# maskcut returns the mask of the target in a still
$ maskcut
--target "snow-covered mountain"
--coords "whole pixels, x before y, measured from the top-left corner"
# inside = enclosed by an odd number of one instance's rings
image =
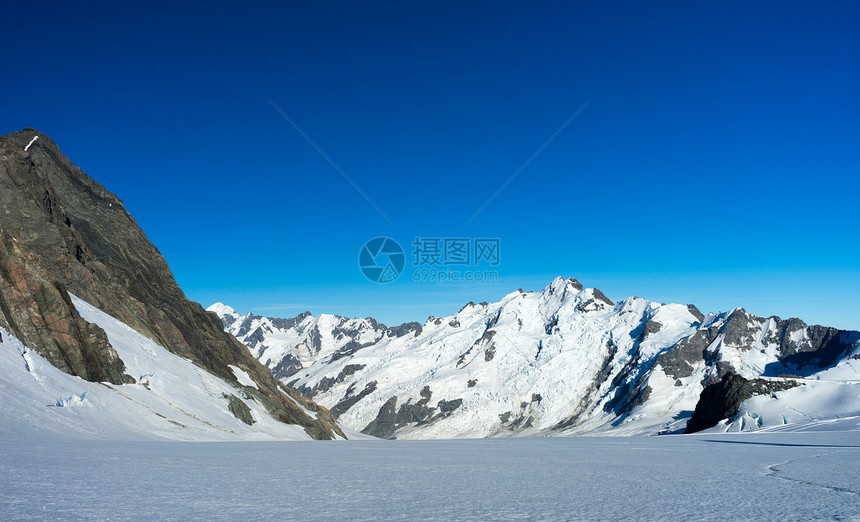
[[[707,386],[736,373],[743,400],[759,393],[734,409],[723,428],[742,429],[820,418],[860,414],[860,333],[808,325],[797,319],[759,318],[739,308],[717,315],[703,315],[694,305],[660,304],[636,296],[614,303],[596,288],[584,288],[577,280],[558,278],[540,292],[515,291],[496,303],[469,303],[454,315],[390,328],[373,320],[304,313],[289,320],[240,314],[220,302],[208,308],[220,316],[226,330],[243,342],[278,378],[329,409],[347,427],[384,438],[426,438],[585,433],[640,434],[683,431]]]

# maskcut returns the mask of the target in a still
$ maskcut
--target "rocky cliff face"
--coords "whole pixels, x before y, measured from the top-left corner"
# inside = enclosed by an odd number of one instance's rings
[[[663,304],[636,297],[614,303],[597,289],[585,288],[575,280],[558,278],[540,292],[515,291],[495,303],[469,303],[453,316],[428,319],[424,324],[391,329],[371,320],[305,314],[286,320],[239,314],[221,303],[209,308],[220,315],[226,329],[248,344],[254,353],[283,380],[332,410],[345,426],[384,438],[471,437],[608,432],[619,434],[683,432],[705,388],[730,374],[751,380],[786,381],[815,376],[838,365],[844,374],[860,376],[860,367],[849,358],[860,342],[860,332],[847,332],[790,319],[756,317],[739,308],[726,313],[704,315],[693,305]],[[739,403],[762,390],[786,391],[778,383],[715,396],[701,424],[715,423],[738,412]]]
[[[42,258],[17,240],[0,223],[0,324],[28,346],[32,347],[63,371],[90,381],[118,383],[134,382],[134,378],[124,373],[125,366],[108,342],[104,333],[100,328],[85,321],[79,317],[63,284],[55,278]]]
[[[258,387],[248,387],[248,392],[265,405],[273,416],[287,423],[300,424],[316,438],[330,438],[338,429],[328,412],[275,380],[241,343],[224,331],[218,318],[184,296],[165,261],[118,199],[69,161],[48,137],[30,128],[0,138],[0,266],[0,324],[59,368],[89,380],[119,384],[133,380],[99,328],[79,318],[68,296],[70,292],[113,316],[177,354],[187,358],[217,376],[236,384],[236,378],[227,365],[233,365],[247,372]],[[316,419],[305,413],[300,405],[314,412]]]

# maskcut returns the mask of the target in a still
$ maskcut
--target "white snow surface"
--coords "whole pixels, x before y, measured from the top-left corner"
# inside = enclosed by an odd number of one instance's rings
[[[781,520],[860,519],[860,425],[860,418],[844,419],[804,431],[647,437],[566,437],[425,441],[254,442],[206,443],[87,441],[16,437],[0,437],[0,520],[443,520]]]
[[[397,398],[396,408],[420,403],[425,388],[432,394],[423,404],[436,410],[431,422],[414,423],[397,428],[396,438],[445,438],[538,435],[550,433],[636,435],[682,431],[696,406],[705,381],[719,375],[718,361],[746,378],[787,379],[778,375],[796,372],[778,362],[780,343],[777,318],[756,318],[739,309],[698,318],[688,305],[662,304],[633,296],[611,305],[597,289],[583,288],[575,280],[558,278],[540,292],[515,291],[495,303],[469,304],[452,316],[428,319],[418,332],[395,331],[372,320],[305,313],[290,320],[240,314],[220,303],[209,308],[221,317],[226,329],[247,345],[253,354],[285,383],[311,394],[314,401],[336,412],[340,403],[339,422],[356,431],[364,430],[393,396]],[[806,371],[799,388],[776,394],[777,400],[754,399],[742,409],[758,421],[737,424],[727,428],[747,430],[804,420],[821,420],[860,414],[860,397],[851,381],[860,380],[860,360],[846,359],[825,372]],[[698,359],[669,368],[660,356],[693,335],[714,338],[692,352]],[[788,337],[799,345],[807,339],[806,325],[799,321]],[[442,400],[460,404],[448,414],[442,412]],[[623,412],[624,401],[641,391],[639,399]],[[847,341],[856,343],[860,338],[856,331]],[[833,381],[829,386],[817,381],[821,379]],[[706,364],[703,353],[714,359]]]
[[[65,438],[206,441],[233,440],[270,440],[274,439],[305,440],[309,438],[302,428],[282,423],[270,417],[264,408],[241,390],[202,369],[191,362],[170,352],[126,325],[76,297],[71,297],[82,318],[104,329],[111,344],[126,366],[126,372],[136,380],[136,384],[119,385],[89,382],[62,372],[0,327],[0,437],[61,435]],[[227,395],[235,395],[249,407],[256,422],[251,427],[237,419],[229,412]],[[244,384],[252,385],[251,377],[235,367],[236,376]]]
[[[27,145],[24,149],[25,152],[28,151],[28,150],[33,143],[38,139],[38,136],[34,136]]]
[[[244,386],[250,386],[248,387],[258,388],[257,384],[253,380],[247,372],[240,368],[234,365],[227,365],[231,370],[235,376],[238,382]]]

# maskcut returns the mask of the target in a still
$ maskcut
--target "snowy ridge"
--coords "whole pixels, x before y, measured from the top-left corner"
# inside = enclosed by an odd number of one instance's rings
[[[133,439],[164,439],[188,441],[231,440],[306,440],[310,438],[301,427],[282,423],[272,418],[263,406],[251,399],[242,390],[211,374],[186,359],[173,354],[126,325],[72,295],[73,303],[82,317],[104,329],[111,344],[124,362],[128,373],[136,379],[136,384],[117,385],[91,382],[66,374],[26,347],[8,332],[0,327],[0,405],[0,432],[18,436],[29,434],[41,436],[52,434],[68,438]],[[247,406],[254,421],[253,425],[245,424],[229,411],[231,395]],[[237,375],[240,381],[251,377]]]
[[[222,303],[217,303],[206,309],[219,315],[227,331],[241,340],[251,350],[252,354],[274,373],[279,378],[291,375],[296,371],[321,359],[336,357],[360,348],[377,343],[388,337],[408,334],[420,328],[419,324],[403,325],[397,329],[390,329],[372,319],[352,319],[326,314],[315,317],[306,312],[294,318],[282,319],[264,317],[251,314],[241,315]]]
[[[444,318],[430,317],[423,326],[388,328],[371,319],[349,319],[328,315],[315,317],[307,313],[288,320],[225,312],[220,314],[226,329],[244,343],[277,377],[330,409],[346,427],[385,438],[431,438],[590,433],[621,435],[665,433],[683,431],[704,387],[730,371],[745,377],[803,381],[804,386],[774,394],[772,401],[786,405],[811,396],[786,422],[799,416],[817,419],[860,412],[860,400],[853,388],[838,382],[842,407],[816,405],[823,386],[808,381],[838,370],[840,380],[860,378],[858,361],[847,358],[860,339],[860,333],[806,325],[797,319],[757,318],[739,308],[719,315],[702,315],[694,306],[656,303],[636,296],[614,303],[596,289],[583,287],[577,280],[558,278],[540,292],[515,291],[496,303],[468,304],[455,314]],[[743,411],[762,420],[737,429],[753,429],[774,423],[774,416],[753,411],[772,407],[754,397]],[[214,311],[229,309],[221,304],[209,308]]]

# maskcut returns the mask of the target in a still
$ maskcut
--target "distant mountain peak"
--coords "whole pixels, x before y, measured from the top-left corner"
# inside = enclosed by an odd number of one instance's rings
[[[208,307],[206,311],[214,312],[220,316],[230,314],[236,314],[236,311],[231,307],[224,304],[225,303],[217,302]]]

